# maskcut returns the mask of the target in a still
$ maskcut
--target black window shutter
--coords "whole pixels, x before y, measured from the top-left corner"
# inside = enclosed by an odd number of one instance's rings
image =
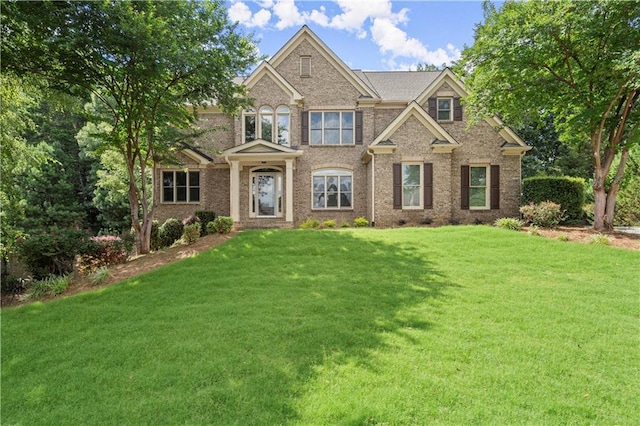
[[[363,143],[363,112],[359,110],[355,112],[355,144],[360,145],[364,144]]]
[[[490,178],[490,209],[500,209],[500,169],[499,165],[491,165]]]
[[[304,110],[301,114],[301,145],[308,145],[309,143],[309,112]]]
[[[437,99],[436,97],[432,97],[428,99],[428,114],[435,120],[437,120]]]
[[[402,172],[400,163],[394,163],[393,166],[393,209],[402,209]]]
[[[424,175],[423,189],[424,193],[424,209],[433,209],[433,163],[424,163],[424,167],[423,171]]]
[[[469,187],[470,183],[470,167],[467,165],[463,165],[461,168],[461,210],[468,210],[470,203],[470,191]]]
[[[454,121],[462,121],[462,106],[460,102],[460,98],[456,97],[455,99],[454,97]]]

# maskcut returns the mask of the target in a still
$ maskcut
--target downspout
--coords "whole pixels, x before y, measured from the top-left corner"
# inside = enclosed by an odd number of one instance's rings
[[[367,147],[367,151],[371,156],[371,226],[375,228],[375,155],[372,149]]]

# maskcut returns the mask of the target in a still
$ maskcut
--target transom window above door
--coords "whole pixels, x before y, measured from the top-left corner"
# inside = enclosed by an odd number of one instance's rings
[[[290,145],[290,109],[286,106],[278,106],[275,110],[269,106],[262,106],[257,114],[254,109],[248,109],[243,112],[243,142],[246,143],[254,140],[259,139],[288,146]]]

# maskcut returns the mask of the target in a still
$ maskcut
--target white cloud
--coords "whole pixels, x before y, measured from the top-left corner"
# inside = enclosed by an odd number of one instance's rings
[[[250,8],[243,2],[235,2],[228,8],[228,15],[231,21],[236,21],[245,26],[250,27],[262,27],[266,26],[271,18],[271,12],[266,9],[261,9],[257,12],[255,14],[251,12]]]
[[[275,15],[279,20],[276,24],[276,29],[282,30],[294,26],[300,26],[305,24],[309,16],[309,13],[301,14],[293,0],[278,0],[273,7],[273,11]]]
[[[447,44],[447,50],[441,48],[431,51],[418,39],[409,37],[406,32],[401,29],[395,24],[388,19],[378,18],[375,19],[371,28],[371,33],[374,43],[378,46],[381,53],[386,54],[390,54],[392,58],[400,57],[411,58],[419,62],[438,65],[449,64],[460,57],[460,50],[451,44]]]
[[[273,15],[276,19],[275,28],[281,30],[306,24],[314,24],[322,27],[345,31],[353,34],[359,39],[364,39],[370,34],[372,40],[379,49],[380,53],[386,56],[381,60],[391,69],[409,69],[420,63],[425,63],[439,65],[448,64],[460,58],[461,51],[450,43],[446,47],[431,50],[417,38],[410,37],[403,28],[408,22],[409,9],[404,8],[397,12],[393,11],[391,0],[334,0],[340,11],[332,16],[328,15],[325,6],[321,5],[314,9],[305,7],[313,3],[304,3],[305,10],[301,10],[297,7],[303,2],[291,0],[257,0],[253,3],[262,8],[254,14],[245,1],[234,1],[228,10],[230,19],[248,27],[266,28],[269,24]]]

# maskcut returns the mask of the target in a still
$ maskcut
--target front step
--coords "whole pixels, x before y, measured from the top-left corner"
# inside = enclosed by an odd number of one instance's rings
[[[288,222],[281,219],[276,219],[262,218],[260,219],[252,219],[243,221],[235,224],[236,229],[293,229],[294,227],[292,222]]]

